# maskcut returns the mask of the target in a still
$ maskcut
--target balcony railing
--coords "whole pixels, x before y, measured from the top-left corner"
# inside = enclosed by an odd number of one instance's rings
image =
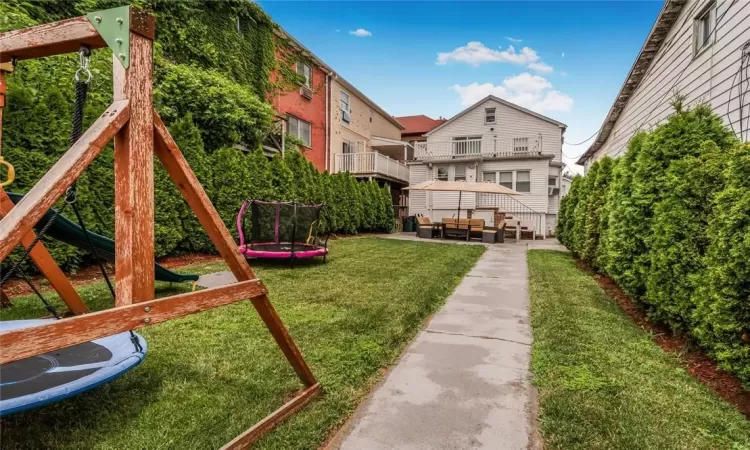
[[[409,170],[406,165],[398,161],[376,152],[362,152],[358,153],[335,154],[335,159],[334,172],[349,172],[356,175],[366,175],[383,176],[405,182],[409,181]]]
[[[457,139],[446,141],[431,141],[415,143],[414,158],[418,160],[465,158],[480,157],[510,157],[540,155],[542,151],[542,135],[529,136],[503,137],[488,136],[466,139]]]

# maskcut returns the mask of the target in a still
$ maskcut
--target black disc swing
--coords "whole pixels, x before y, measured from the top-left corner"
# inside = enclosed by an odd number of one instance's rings
[[[147,347],[143,337],[132,331],[128,331],[40,355],[0,365],[0,416],[38,407],[67,398],[92,389],[113,380],[140,363],[146,355]],[[72,209],[77,221],[87,238],[88,250],[98,266],[114,299],[115,291],[77,205],[77,187],[75,182],[66,190],[63,205],[52,212],[52,216],[39,231],[36,237],[8,272],[0,275],[0,288],[13,274],[18,274],[41,300],[47,310],[54,318],[45,319],[0,321],[0,332],[39,325],[50,321],[59,320],[61,316],[20,267],[23,262],[57,219],[68,206]],[[72,125],[69,141],[71,145],[81,137],[83,129],[83,116],[91,75],[89,68],[90,48],[83,46],[79,50],[80,66],[76,74],[76,94]]]

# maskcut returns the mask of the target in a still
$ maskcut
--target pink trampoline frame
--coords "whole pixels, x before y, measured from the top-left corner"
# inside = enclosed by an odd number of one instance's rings
[[[328,249],[325,247],[315,247],[310,250],[311,245],[305,244],[297,244],[302,248],[308,248],[307,250],[295,251],[281,251],[259,250],[251,249],[252,245],[262,246],[267,245],[279,245],[283,243],[274,242],[250,244],[245,244],[245,238],[242,226],[242,217],[251,201],[244,201],[241,207],[236,220],[236,224],[239,236],[239,250],[246,258],[283,259],[289,259],[293,258],[302,259],[307,259],[317,257],[324,257],[328,255]],[[276,215],[276,223],[275,236],[278,241],[278,232],[279,211],[277,208]]]
[[[292,251],[282,251],[254,250],[245,245],[241,245],[239,248],[242,254],[247,257],[277,259],[288,259],[292,257]],[[302,259],[326,256],[328,252],[327,248],[319,247],[311,250],[294,251],[294,257]],[[264,244],[255,244],[259,246]]]

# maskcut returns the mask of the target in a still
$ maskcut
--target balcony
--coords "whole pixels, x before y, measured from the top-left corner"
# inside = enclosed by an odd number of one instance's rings
[[[349,172],[357,176],[379,177],[404,183],[408,183],[409,177],[409,168],[404,164],[380,153],[374,152],[361,152],[357,153],[335,154],[334,172]]]
[[[431,160],[473,158],[513,158],[529,156],[540,156],[542,152],[542,135],[529,136],[503,137],[487,136],[472,138],[456,138],[446,141],[415,142],[414,155],[415,160]]]

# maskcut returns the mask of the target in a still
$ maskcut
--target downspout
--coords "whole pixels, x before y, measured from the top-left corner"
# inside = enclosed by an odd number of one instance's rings
[[[325,170],[329,170],[330,166],[330,117],[329,113],[330,95],[330,78],[333,72],[331,72],[326,74],[326,94],[325,117],[325,138],[326,142],[325,147]]]

